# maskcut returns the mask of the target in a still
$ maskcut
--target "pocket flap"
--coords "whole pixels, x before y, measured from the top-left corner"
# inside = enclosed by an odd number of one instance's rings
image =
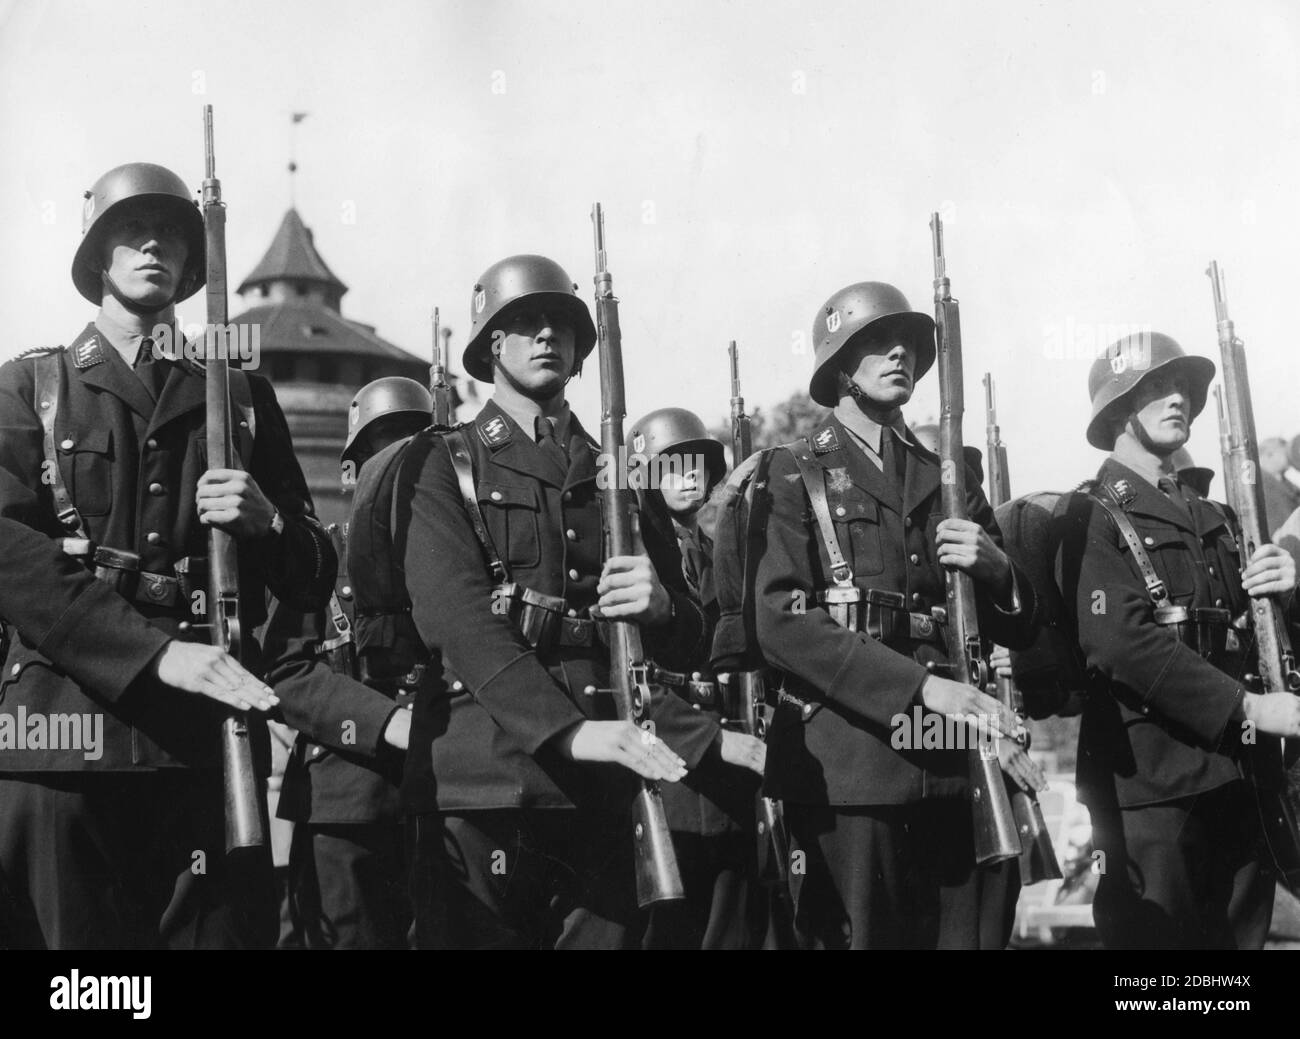
[[[513,506],[539,510],[536,488],[532,486],[523,486],[483,481],[477,486],[477,497],[480,502],[500,506]]]

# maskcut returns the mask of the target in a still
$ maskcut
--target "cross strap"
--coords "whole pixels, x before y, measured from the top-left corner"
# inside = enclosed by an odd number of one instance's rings
[[[853,587],[852,572],[843,555],[831,518],[825,485],[824,472],[814,459],[807,440],[803,439],[783,446],[795,459],[823,541],[830,560],[833,580],[839,587]]]
[[[445,433],[443,437],[456,475],[460,491],[473,528],[487,559],[494,579],[499,583],[509,581],[508,571],[493,543],[479,504],[471,458],[462,432],[458,429]]]
[[[1102,484],[1091,491],[1091,495],[1109,514],[1127,543],[1138,566],[1151,601],[1156,608],[1165,608],[1172,604],[1165,584],[1156,571],[1129,516],[1123,508],[1119,493],[1109,484]]]
[[[65,482],[59,465],[55,440],[55,428],[62,390],[62,353],[51,353],[36,356],[34,394],[37,413],[43,428],[43,448],[46,479],[50,486],[58,520],[68,534],[80,539],[89,540],[82,518],[74,504]]]

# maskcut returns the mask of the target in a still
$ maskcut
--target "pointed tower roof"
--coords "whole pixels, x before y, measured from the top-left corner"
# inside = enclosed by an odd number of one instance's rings
[[[316,249],[311,231],[306,227],[296,209],[289,208],[270,246],[260,261],[236,290],[241,295],[260,284],[278,281],[304,281],[320,283],[328,287],[328,295],[336,299],[347,291],[347,287],[329,268]]]

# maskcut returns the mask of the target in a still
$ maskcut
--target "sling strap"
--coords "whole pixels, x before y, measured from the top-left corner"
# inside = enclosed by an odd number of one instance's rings
[[[832,576],[836,585],[842,587],[853,587],[852,572],[842,553],[830,514],[823,471],[813,458],[808,442],[804,439],[783,446],[794,457],[830,560]]]
[[[457,429],[444,434],[443,438],[456,474],[460,491],[473,528],[486,557],[494,579],[499,583],[509,581],[508,571],[493,543],[479,504],[471,459],[462,432]]]
[[[1170,597],[1165,584],[1157,573],[1137,531],[1123,506],[1126,498],[1112,484],[1101,484],[1091,491],[1092,496],[1105,510],[1114,522],[1127,543],[1137,564],[1152,604],[1157,608],[1164,608],[1171,605]]]
[[[59,466],[55,438],[55,428],[62,390],[63,365],[61,351],[38,355],[35,359],[35,399],[37,412],[43,428],[44,476],[50,487],[58,520],[69,536],[89,542],[89,537],[81,516],[72,500]]]

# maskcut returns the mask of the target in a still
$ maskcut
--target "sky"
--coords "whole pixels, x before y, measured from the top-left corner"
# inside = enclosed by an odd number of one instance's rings
[[[0,356],[71,339],[94,316],[67,276],[80,233],[81,194],[101,172],[126,161],[158,161],[197,187],[202,177],[202,105],[215,106],[218,170],[227,203],[230,283],[237,284],[263,253],[290,202],[290,113],[308,112],[296,131],[296,203],[326,261],[349,287],[342,310],[411,352],[426,353],[433,305],[453,329],[457,371],[476,277],[507,254],[537,251],[557,259],[591,299],[591,203],[605,205],[609,266],[621,304],[629,418],[671,403],[718,422],[728,409],[727,340],[739,341],[746,403],[768,409],[808,383],[813,319],[826,299],[849,282],[880,279],[900,287],[917,310],[932,311],[929,213],[943,213],[952,290],[963,306],[968,444],[984,441],[980,375],[994,373],[1014,493],[1069,486],[1094,472],[1103,456],[1085,443],[1088,367],[1097,349],[1129,327],[1168,332],[1190,352],[1218,358],[1207,262],[1218,259],[1249,361],[1260,436],[1300,434],[1290,280],[1296,271],[1300,6],[1283,1],[1050,3],[728,2],[331,0],[259,2],[0,0],[0,311],[7,323]],[[595,365],[569,395],[589,429],[599,424]],[[1207,413],[1189,444],[1198,461],[1220,470],[1215,420]],[[937,416],[936,378],[924,378],[905,414],[916,423]],[[201,296],[179,310],[199,321]]]

